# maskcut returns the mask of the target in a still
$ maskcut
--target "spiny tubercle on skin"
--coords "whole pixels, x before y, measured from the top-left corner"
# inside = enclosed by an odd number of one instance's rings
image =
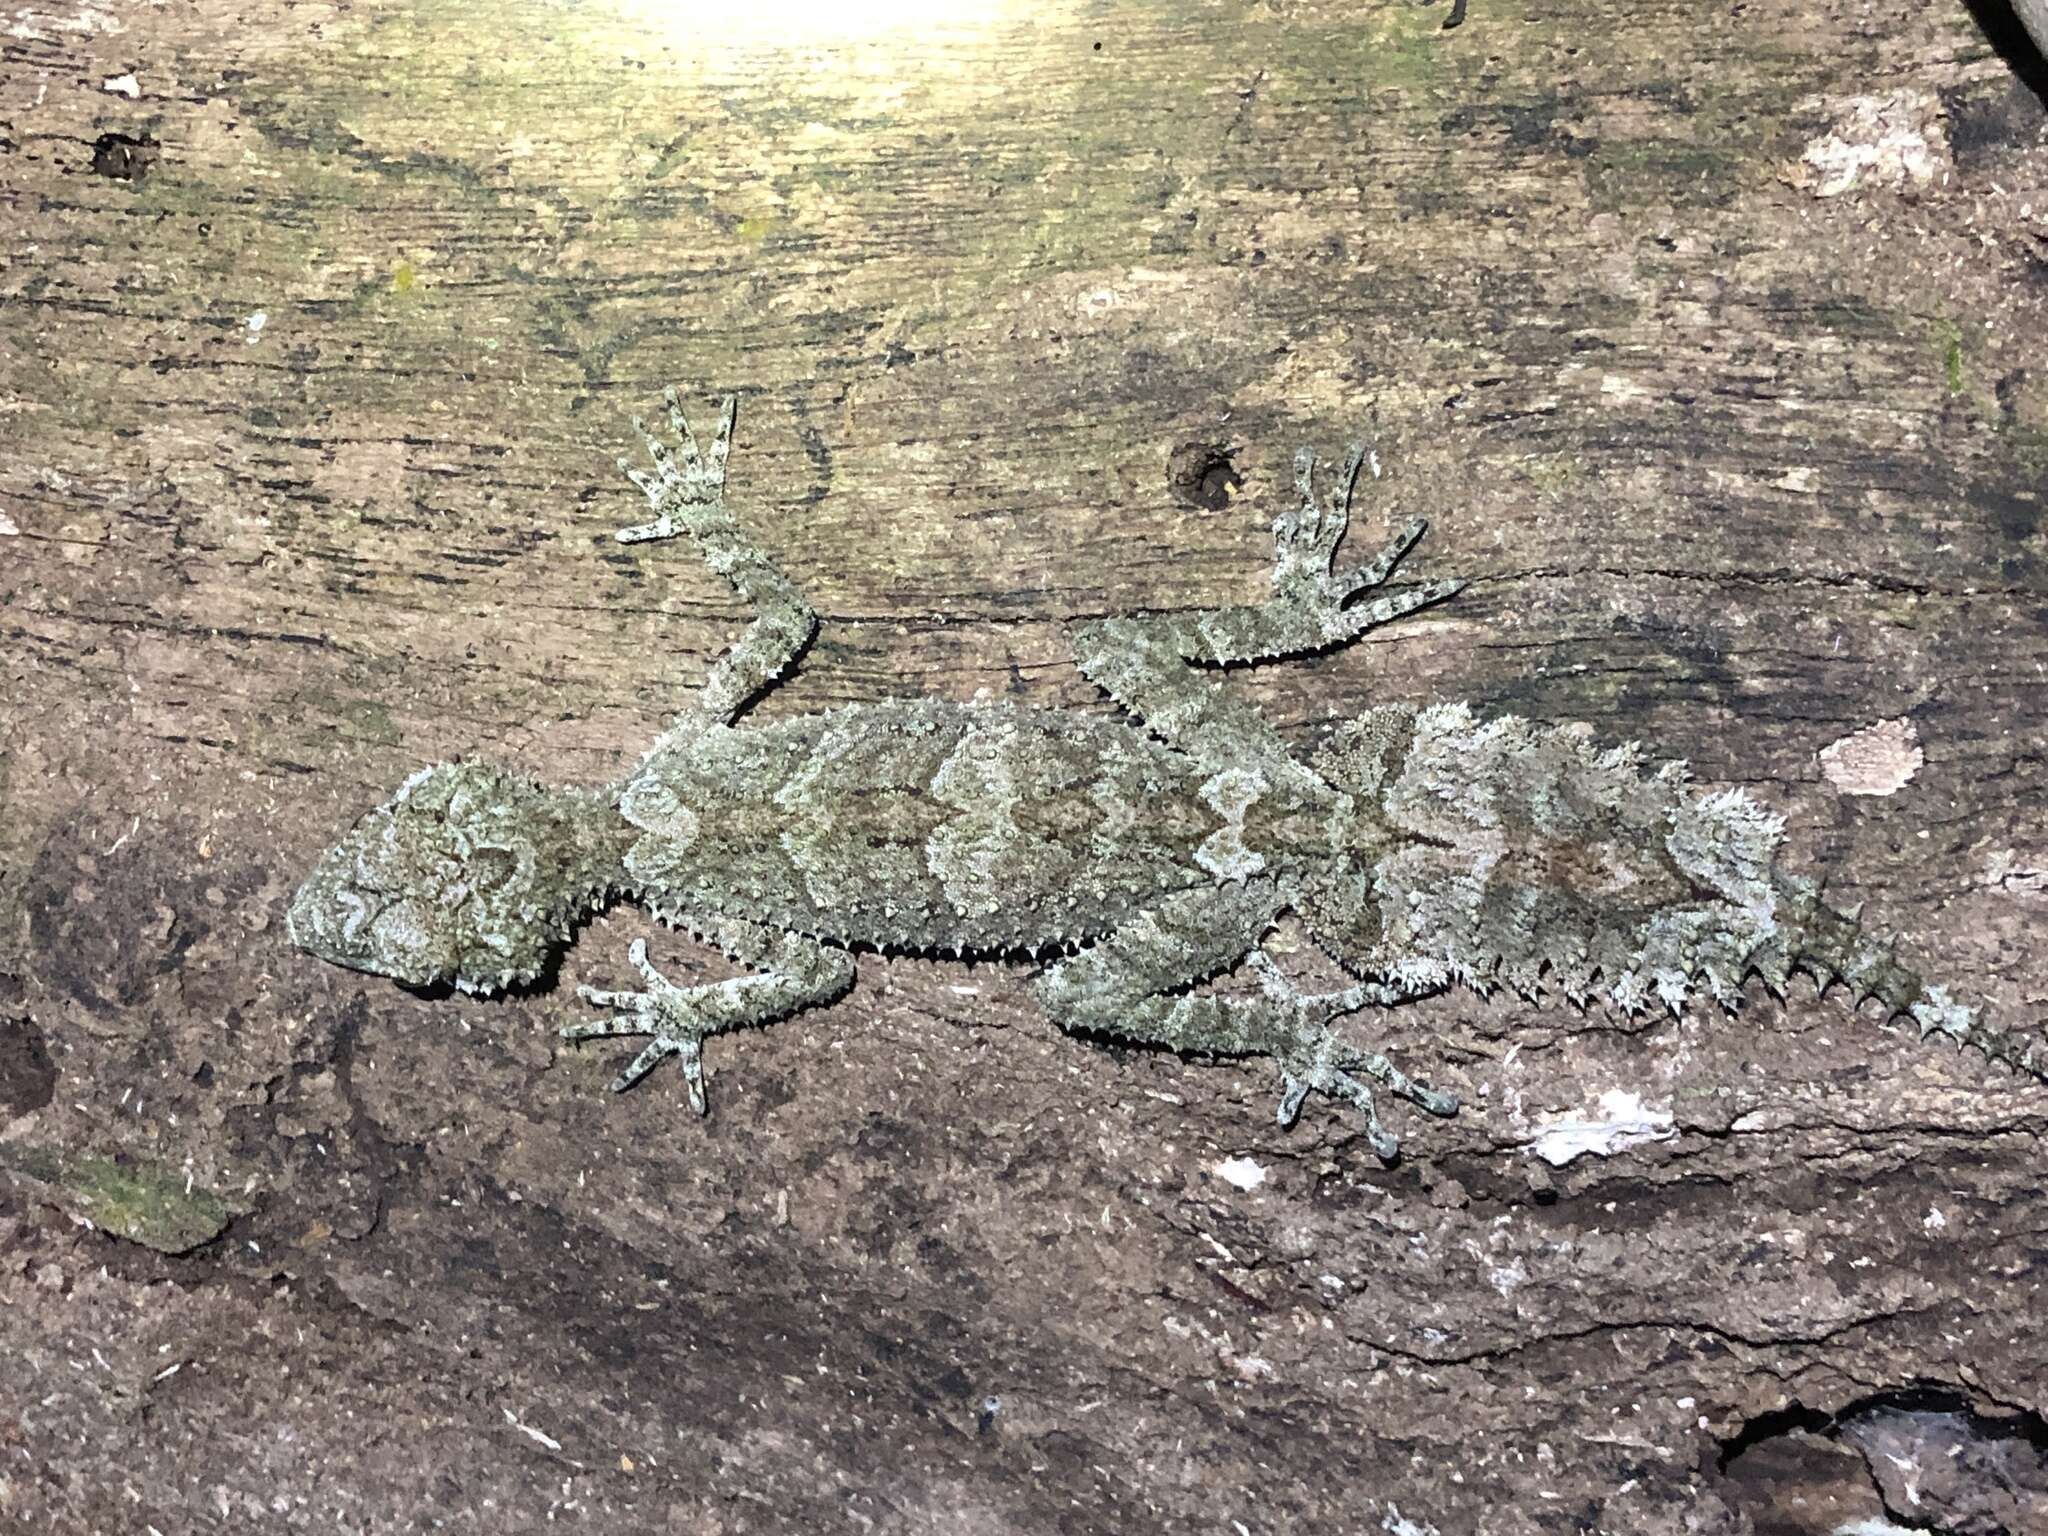
[[[852,984],[855,947],[921,953],[1058,953],[1035,989],[1059,1025],[1205,1054],[1275,1058],[1285,1124],[1315,1090],[1354,1105],[1382,1156],[1397,1146],[1376,1115],[1375,1089],[1449,1115],[1457,1102],[1337,1032],[1340,1017],[1455,985],[1675,1011],[1698,991],[1731,1008],[1752,972],[1777,991],[1799,965],[2025,1072],[2048,1077],[2048,1045],[1993,1028],[1820,899],[1812,882],[1777,869],[1782,823],[1739,790],[1696,794],[1678,764],[1647,771],[1633,746],[1600,750],[1581,728],[1476,716],[1462,704],[1371,709],[1303,759],[1205,666],[1299,655],[1342,642],[1456,592],[1460,583],[1387,584],[1423,529],[1414,523],[1357,568],[1335,569],[1362,449],[1318,493],[1313,456],[1296,460],[1297,500],[1276,519],[1271,595],[1256,605],[1095,621],[1074,630],[1076,662],[1132,719],[906,698],[742,727],[734,720],[801,650],[816,622],[801,594],[731,517],[723,496],[734,406],[701,448],[670,394],[672,442],[648,435],[652,471],[629,469],[654,518],[618,535],[626,543],[687,535],[758,616],[631,774],[606,788],[552,789],[511,770],[468,760],[421,771],[323,857],[291,904],[291,938],[322,958],[417,985],[447,982],[482,993],[535,980],[581,916],[624,895],[721,949],[748,972],[728,982],[674,986],[632,946],[640,990],[579,990],[610,1017],[565,1030],[567,1037],[649,1036],[618,1088],[673,1054],[703,1110],[702,1041],[831,1000]],[[1260,944],[1288,910],[1356,980],[1338,991],[1307,995],[1279,974]],[[1256,995],[1215,995],[1200,984],[1245,963],[1259,975]]]

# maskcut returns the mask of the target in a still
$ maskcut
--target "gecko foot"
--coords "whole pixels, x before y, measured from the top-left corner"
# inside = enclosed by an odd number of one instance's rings
[[[562,1039],[573,1042],[626,1035],[652,1035],[650,1042],[609,1085],[614,1093],[630,1088],[669,1055],[678,1058],[687,1083],[692,1108],[700,1115],[708,1113],[701,1059],[702,1039],[725,1026],[702,1004],[711,989],[705,987],[681,988],[668,981],[648,959],[645,941],[633,940],[627,956],[648,984],[645,991],[610,991],[579,984],[578,997],[594,1006],[618,1010],[610,1020],[570,1025],[559,1030]]]
[[[656,469],[651,473],[639,469],[621,457],[619,469],[643,492],[656,516],[653,521],[620,529],[615,536],[619,543],[629,543],[668,538],[684,531],[699,535],[707,519],[724,516],[723,496],[737,401],[733,395],[723,398],[718,429],[708,449],[701,449],[672,386],[663,392],[676,442],[673,447],[636,419],[633,424],[644,440]]]
[[[1300,503],[1274,521],[1275,557],[1272,581],[1275,596],[1316,614],[1324,642],[1337,643],[1458,593],[1466,583],[1461,580],[1439,580],[1348,607],[1355,596],[1384,584],[1427,529],[1426,519],[1415,518],[1362,565],[1333,571],[1336,548],[1348,529],[1352,493],[1368,452],[1364,443],[1352,444],[1335,483],[1319,501],[1315,486],[1316,455],[1311,448],[1300,449],[1295,460],[1295,480]]]
[[[1382,1055],[1353,1046],[1339,1036],[1329,1021],[1365,1006],[1402,1000],[1393,989],[1370,983],[1359,983],[1341,992],[1317,995],[1293,994],[1291,1000],[1301,1022],[1275,1049],[1284,1089],[1275,1116],[1279,1126],[1292,1126],[1309,1092],[1322,1091],[1351,1104],[1364,1113],[1368,1140],[1378,1156],[1390,1162],[1398,1155],[1399,1141],[1378,1119],[1373,1089],[1362,1079],[1368,1078],[1396,1096],[1409,1100],[1429,1114],[1446,1117],[1457,1113],[1457,1098],[1403,1074]],[[1260,966],[1262,987],[1277,1000],[1281,989],[1293,990],[1267,963]]]

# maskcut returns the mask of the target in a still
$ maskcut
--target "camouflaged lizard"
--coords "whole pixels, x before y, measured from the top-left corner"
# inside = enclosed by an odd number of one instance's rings
[[[713,945],[748,971],[733,980],[678,987],[630,945],[645,990],[578,990],[609,1018],[563,1028],[565,1038],[651,1037],[611,1086],[623,1091],[667,1056],[679,1057],[694,1108],[706,1110],[700,1049],[707,1038],[832,1001],[854,981],[854,948],[995,955],[1055,951],[1034,991],[1061,1027],[1215,1056],[1272,1056],[1283,1079],[1278,1119],[1290,1124],[1313,1089],[1356,1105],[1381,1157],[1398,1146],[1375,1115],[1374,1088],[1447,1116],[1458,1103],[1337,1032],[1338,1019],[1459,984],[1640,1009],[1681,1006],[1698,989],[1731,1008],[1750,973],[1780,990],[1797,964],[2018,1069],[2048,1078],[2048,1045],[1997,1030],[1907,968],[1803,878],[1774,869],[1782,823],[1740,791],[1693,793],[1681,764],[1645,770],[1633,745],[1600,750],[1581,729],[1475,715],[1462,705],[1372,708],[1303,758],[1259,714],[1200,669],[1321,651],[1455,593],[1454,580],[1381,590],[1424,529],[1418,520],[1360,567],[1333,569],[1364,451],[1356,447],[1319,500],[1313,453],[1296,457],[1297,502],[1276,519],[1272,596],[1256,605],[1089,621],[1072,635],[1078,666],[1140,723],[998,704],[899,699],[749,726],[734,721],[804,647],[817,621],[802,595],[728,513],[724,491],[735,403],[702,449],[669,391],[673,445],[645,432],[653,470],[624,467],[655,515],[616,536],[628,543],[686,535],[757,616],[633,772],[603,788],[550,788],[509,769],[466,759],[421,770],[322,858],[289,908],[291,939],[322,959],[400,980],[486,993],[533,981],[582,916],[624,896]],[[1291,910],[1355,981],[1314,995],[1285,979],[1260,946],[1277,917]],[[1200,985],[1243,964],[1259,979],[1252,995],[1215,995]]]

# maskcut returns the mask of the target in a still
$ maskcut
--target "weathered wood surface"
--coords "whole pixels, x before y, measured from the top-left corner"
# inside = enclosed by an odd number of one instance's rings
[[[1301,741],[1372,700],[1456,697],[1643,739],[1782,808],[1801,859],[2008,1019],[2048,1012],[2048,839],[2041,730],[2048,663],[2048,160],[2037,66],[2009,17],[1943,0],[1476,0],[1463,28],[1414,4],[933,5],[908,32],[877,32],[854,0],[812,23],[774,0],[691,21],[680,4],[11,8],[0,42],[0,1165],[0,1528],[53,1531],[532,1529],[1816,1531],[1878,1512],[1887,1404],[1949,1407],[1966,1455],[1927,1455],[1922,1496],[2025,1504],[2048,1382],[2048,1090],[1908,1041],[1811,994],[1673,1024],[1451,995],[1383,1020],[1391,1047],[1468,1099],[1454,1122],[1404,1121],[1407,1157],[1388,1169],[1327,1104],[1281,1133],[1263,1071],[1097,1049],[1039,1021],[1016,968],[864,959],[858,988],[830,1012],[714,1046],[710,1120],[685,1114],[674,1072],[614,1100],[615,1051],[556,1048],[574,981],[616,979],[636,913],[587,929],[552,989],[506,1002],[420,997],[308,962],[282,941],[281,903],[320,847],[414,767],[474,751],[593,781],[629,763],[741,617],[685,549],[610,544],[635,504],[610,464],[664,383],[744,395],[734,500],[819,603],[825,630],[769,713],[918,690],[1101,708],[1061,641],[1074,616],[1238,598],[1256,589],[1289,455],[1376,423],[1386,515],[1435,518],[1415,570],[1474,578],[1457,602],[1332,657],[1232,677]],[[1552,1168],[1530,1151],[1548,1120],[1619,1091],[1673,1117],[1671,1136]],[[1925,763],[1894,793],[1860,796],[1839,739],[1905,721]],[[1209,445],[1233,451],[1243,490],[1220,508],[1170,481]]]

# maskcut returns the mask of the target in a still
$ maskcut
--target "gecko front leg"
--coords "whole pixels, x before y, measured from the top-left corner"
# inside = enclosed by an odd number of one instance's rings
[[[816,628],[816,615],[800,591],[734,520],[724,501],[726,468],[736,416],[736,396],[723,399],[718,429],[708,449],[701,449],[672,387],[663,392],[676,442],[672,447],[635,419],[655,467],[650,474],[621,459],[620,468],[647,497],[655,519],[617,531],[619,543],[636,543],[689,534],[708,565],[756,609],[756,617],[740,640],[715,663],[694,705],[676,724],[730,723],[748,700],[768,687],[797,656]]]
[[[634,940],[628,958],[647,983],[645,991],[612,991],[579,985],[579,997],[595,1006],[617,1010],[610,1020],[565,1026],[559,1033],[569,1042],[626,1035],[651,1035],[653,1039],[610,1085],[613,1092],[624,1092],[670,1054],[679,1057],[693,1107],[700,1115],[707,1112],[701,1057],[702,1042],[711,1035],[775,1020],[836,998],[852,984],[855,968],[851,955],[801,936],[727,918],[714,924],[704,936],[737,963],[757,968],[758,974],[680,988],[668,980],[648,961],[645,940]]]
[[[1305,447],[1295,458],[1295,481],[1300,503],[1276,519],[1272,598],[1261,604],[1106,619],[1078,627],[1073,640],[1077,664],[1085,674],[1164,737],[1216,768],[1285,759],[1285,747],[1261,715],[1194,670],[1197,666],[1295,657],[1338,644],[1462,590],[1463,581],[1440,581],[1354,603],[1353,599],[1383,584],[1427,528],[1418,518],[1362,565],[1342,571],[1332,569],[1336,549],[1348,526],[1352,491],[1367,454],[1362,444],[1353,446],[1334,487],[1319,501],[1314,483],[1315,455]]]
[[[1280,1069],[1283,1090],[1276,1117],[1280,1125],[1292,1125],[1309,1091],[1323,1091],[1361,1110],[1372,1147],[1385,1160],[1397,1155],[1398,1140],[1379,1123],[1371,1082],[1435,1115],[1452,1115],[1457,1099],[1408,1077],[1379,1054],[1350,1045],[1335,1033],[1335,1020],[1367,1006],[1392,1006],[1415,995],[1395,986],[1365,981],[1329,994],[1305,994],[1279,973],[1257,945],[1285,901],[1272,881],[1253,880],[1172,895],[1083,952],[1052,966],[1036,988],[1042,1004],[1061,1027],[1115,1035],[1187,1052],[1273,1056]],[[1233,998],[1185,991],[1247,958],[1258,968],[1261,995]]]

